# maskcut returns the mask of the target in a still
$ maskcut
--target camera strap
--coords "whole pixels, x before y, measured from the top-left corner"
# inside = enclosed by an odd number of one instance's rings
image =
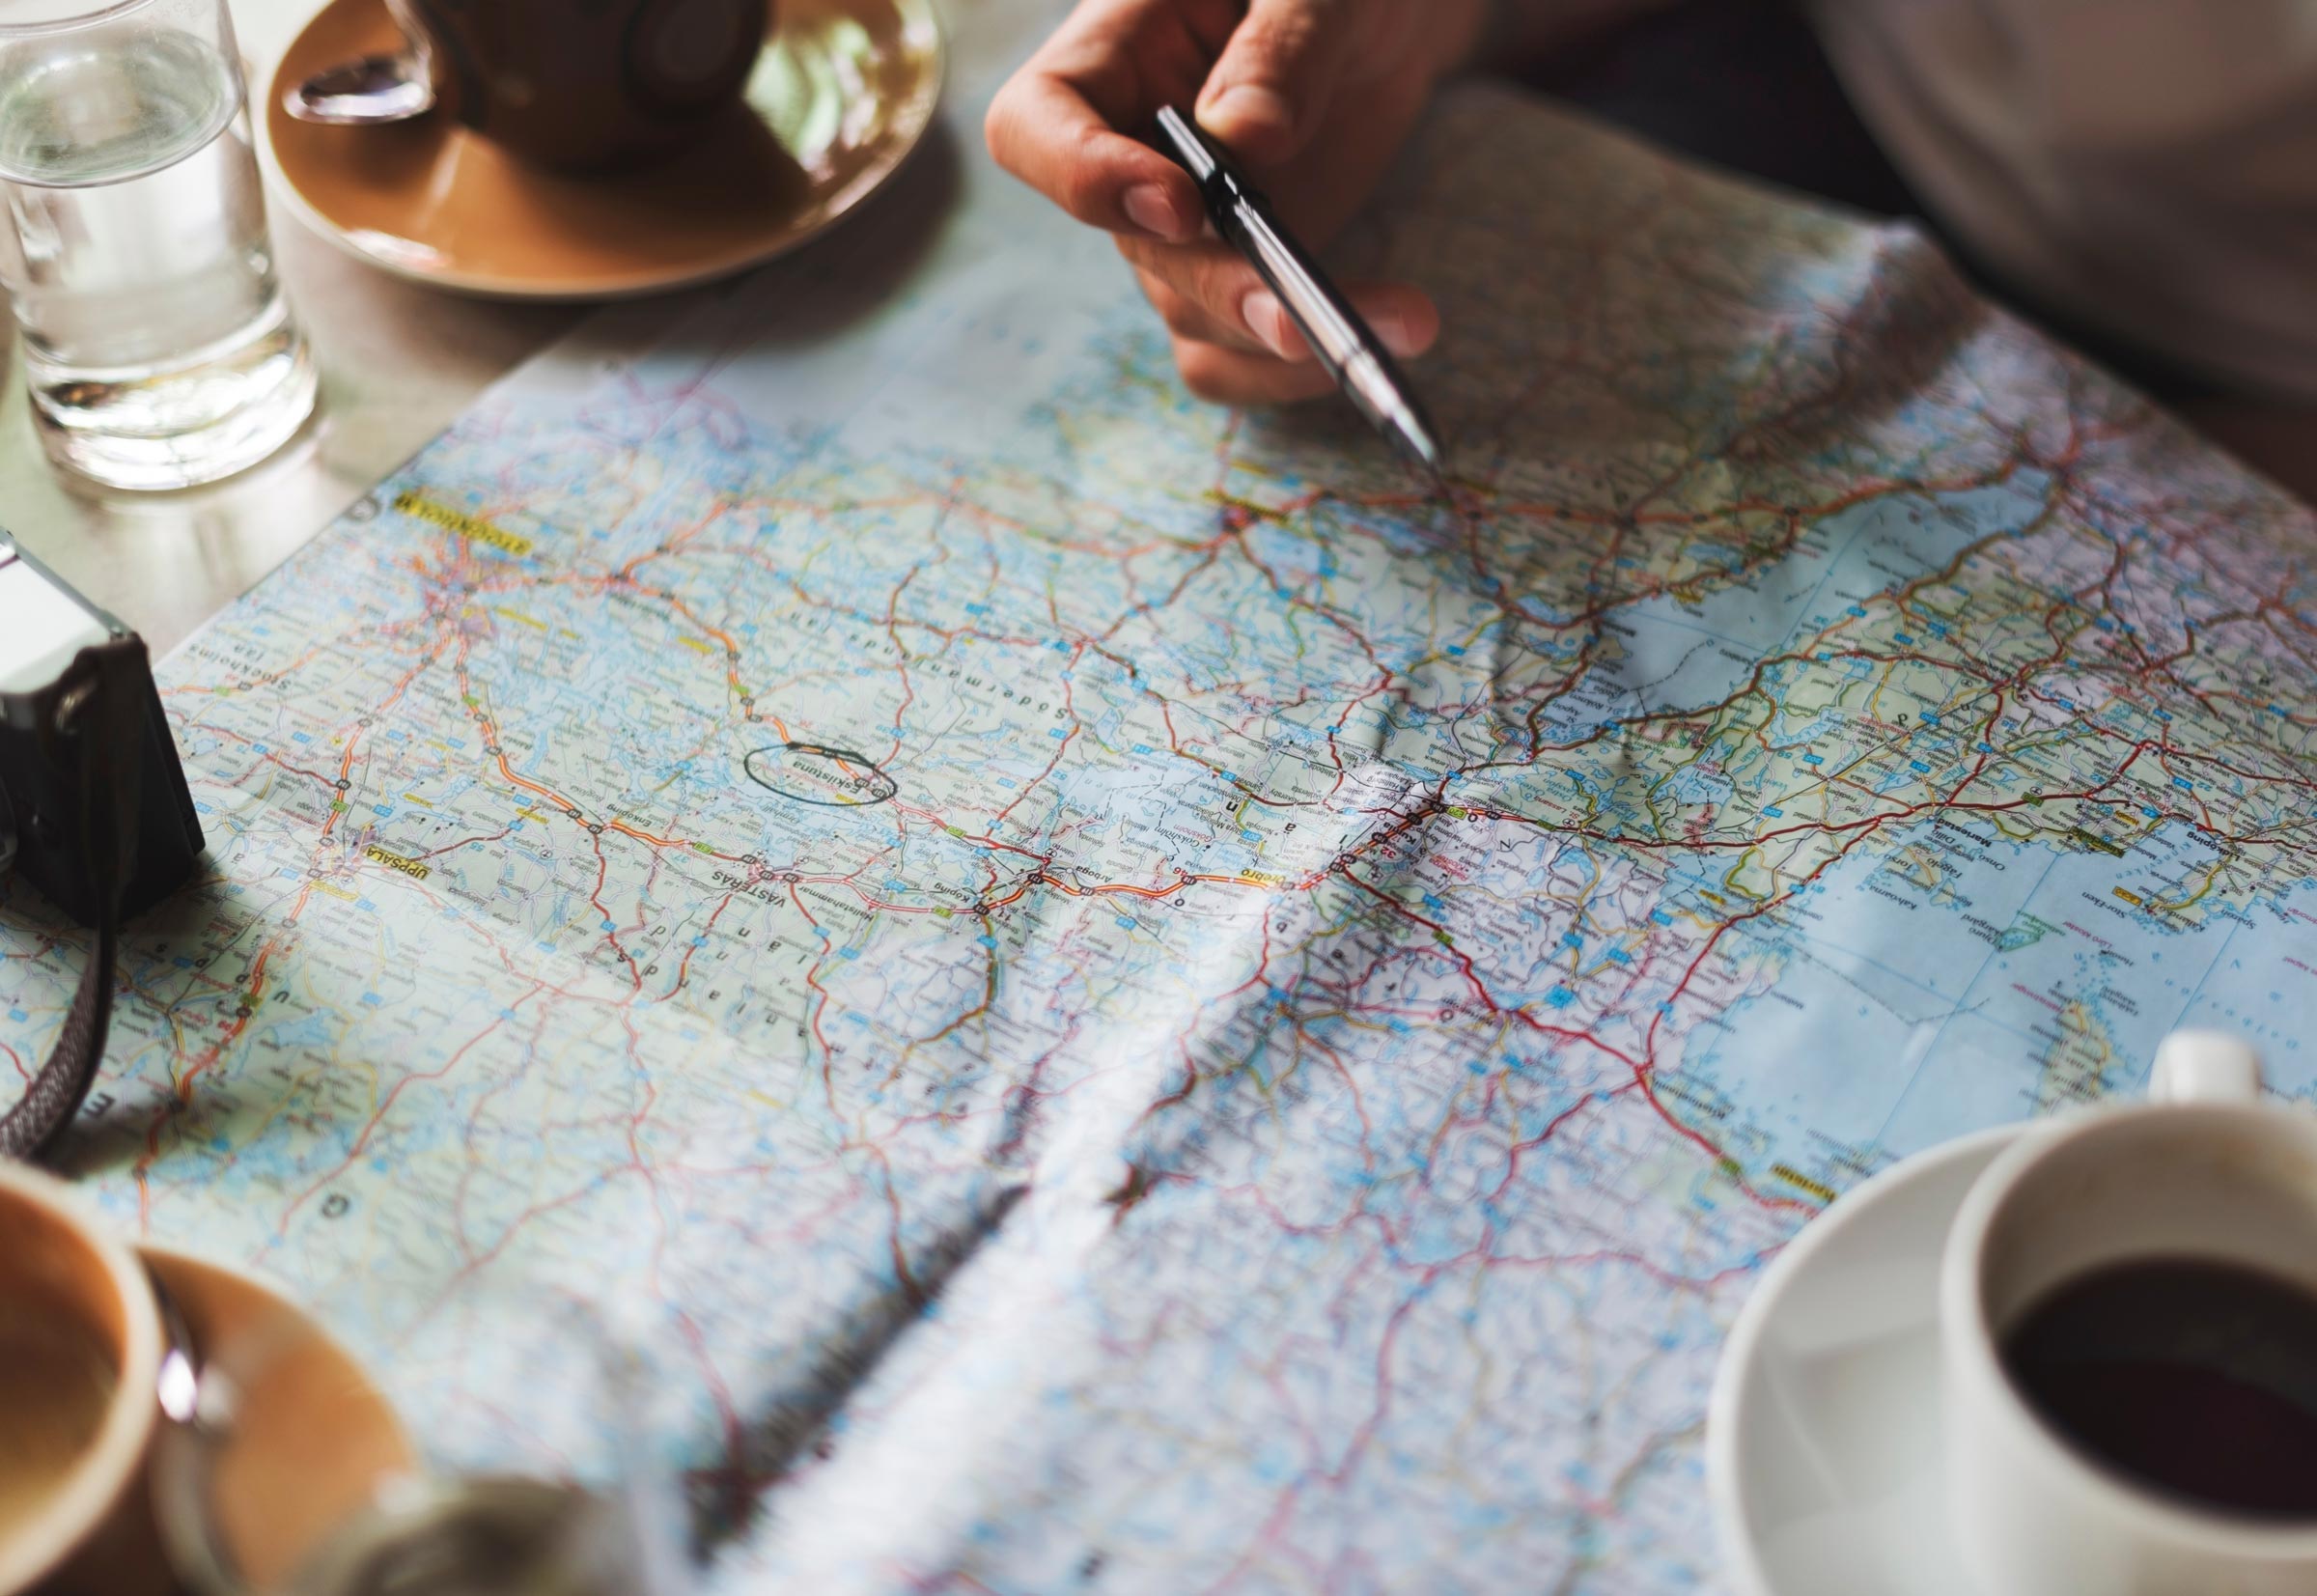
[[[41,697],[39,734],[58,767],[73,771],[85,806],[76,818],[87,879],[96,889],[98,911],[97,937],[58,1041],[20,1100],[0,1118],[0,1158],[38,1159],[52,1150],[92,1088],[108,1034],[118,950],[121,901],[134,863],[140,762],[133,753],[140,735],[137,692],[149,667],[143,641],[132,635],[82,650],[61,679]]]

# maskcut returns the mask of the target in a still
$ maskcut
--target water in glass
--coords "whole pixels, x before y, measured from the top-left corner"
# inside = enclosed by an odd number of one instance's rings
[[[0,275],[13,294],[34,403],[52,455],[99,480],[132,488],[173,488],[214,479],[263,460],[297,430],[314,406],[315,375],[274,272],[237,63],[194,33],[141,27],[132,15],[121,22],[0,42],[0,193],[9,225],[0,231]]]

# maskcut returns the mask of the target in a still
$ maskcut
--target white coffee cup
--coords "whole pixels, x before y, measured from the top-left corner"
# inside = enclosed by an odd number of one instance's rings
[[[2037,1413],[2005,1371],[1998,1352],[2005,1335],[2051,1290],[2094,1269],[2147,1257],[2185,1258],[2249,1267],[2317,1292],[2317,1113],[2262,1103],[2258,1058],[2242,1041],[2214,1032],[2177,1032],[2161,1047],[2147,1103],[2085,1113],[2028,1134],[2000,1156],[1972,1187],[1950,1231],[1942,1258],[1940,1301],[1948,1500],[1961,1555],[1986,1596],[2302,1596],[2317,1591],[2317,1521],[2278,1523],[2211,1511],[2142,1486],[2077,1450]]]

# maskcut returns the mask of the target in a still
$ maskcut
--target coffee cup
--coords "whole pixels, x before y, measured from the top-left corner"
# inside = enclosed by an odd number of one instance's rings
[[[557,168],[582,169],[636,160],[672,150],[705,133],[741,98],[769,26],[769,0],[387,0],[390,10],[427,69],[438,107],[479,134],[529,161]]]
[[[169,1588],[146,1491],[146,1466],[158,1419],[157,1386],[165,1339],[151,1283],[137,1258],[83,1213],[69,1187],[21,1166],[0,1162],[0,1595],[131,1596]]]
[[[2243,1042],[2217,1033],[2179,1032],[2162,1046],[2147,1103],[2094,1111],[2027,1134],[1986,1169],[1962,1205],[1942,1253],[1940,1302],[1948,1504],[1959,1551],[1984,1596],[2281,1596],[2317,1590],[2317,1115],[2262,1101],[2258,1059]]]

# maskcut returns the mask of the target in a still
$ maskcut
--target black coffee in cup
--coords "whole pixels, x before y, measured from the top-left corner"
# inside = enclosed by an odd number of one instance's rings
[[[556,167],[586,168],[650,156],[702,135],[740,98],[763,47],[771,11],[769,0],[389,0],[390,10],[427,60],[439,106],[481,135],[530,160]]]
[[[2131,1480],[2192,1505],[2240,1517],[2317,1524],[2317,1292],[2265,1272],[2207,1259],[2148,1257],[2099,1268],[2059,1285],[2033,1303],[2002,1341],[2001,1358],[2010,1379],[2043,1419],[2077,1449]]]

